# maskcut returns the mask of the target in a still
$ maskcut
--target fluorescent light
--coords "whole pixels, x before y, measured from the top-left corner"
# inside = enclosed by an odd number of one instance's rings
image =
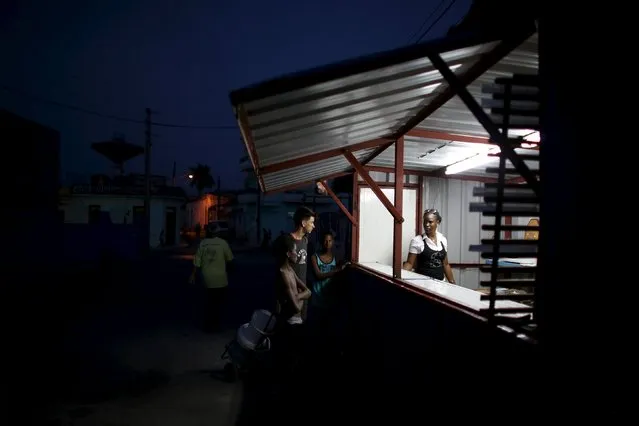
[[[467,170],[485,165],[489,163],[494,160],[494,157],[490,157],[487,153],[478,153],[478,154],[453,164],[447,167],[445,171],[446,175],[456,174]],[[489,153],[499,153],[501,149],[496,148]]]
[[[534,148],[538,147],[540,142],[540,132],[538,131],[532,131],[523,136],[523,140],[526,141],[521,143],[520,147],[523,148],[527,149]]]
[[[496,159],[487,155],[488,153],[478,153],[478,154],[460,161],[451,165],[446,168],[445,173],[447,175],[456,174],[471,169],[483,166]],[[522,141],[520,148],[535,148],[539,146],[540,140],[540,132],[529,129],[516,129],[509,132],[515,137],[520,137]],[[495,154],[500,152],[499,146],[489,151],[489,153]]]
[[[530,149],[538,147],[538,143],[525,143],[525,142],[520,144],[520,147],[524,149]]]
[[[523,139],[529,142],[534,142],[539,143],[540,141],[540,132],[538,131],[534,131],[530,133],[526,135],[525,135]]]

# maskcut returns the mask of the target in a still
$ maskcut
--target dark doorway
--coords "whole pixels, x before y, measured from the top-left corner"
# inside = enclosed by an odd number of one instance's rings
[[[169,246],[175,245],[176,239],[176,235],[177,213],[175,207],[167,207],[166,210],[165,233],[165,244]]]
[[[90,205],[88,208],[88,223],[91,224],[100,224],[101,209],[100,205]]]
[[[144,206],[134,206],[132,210],[132,223],[134,227],[136,234],[137,243],[140,253],[144,253],[148,249],[149,245],[149,240],[148,231],[146,225],[146,219],[145,210]]]
[[[134,206],[133,209],[133,223],[134,225],[138,225],[140,226],[144,224],[146,219],[145,214],[144,206]]]

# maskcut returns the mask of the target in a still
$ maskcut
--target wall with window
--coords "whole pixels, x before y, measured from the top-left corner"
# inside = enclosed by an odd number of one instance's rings
[[[95,223],[105,220],[115,224],[131,224],[138,223],[144,220],[144,197],[135,197],[100,195],[74,195],[59,209],[63,210],[64,223],[84,224]],[[182,199],[165,197],[159,197],[151,199],[151,214],[150,235],[149,242],[152,247],[158,246],[163,230],[165,241],[168,233],[167,227],[167,213],[175,211],[175,222],[171,224],[175,233],[175,242],[179,244],[180,236],[180,228],[183,222]]]
[[[215,194],[205,194],[200,197],[187,203],[185,207],[185,212],[183,225],[192,230],[199,224],[202,229],[212,220],[229,220],[228,216],[229,206],[233,203],[231,198],[223,195],[219,198],[220,208],[218,211],[218,196]]]

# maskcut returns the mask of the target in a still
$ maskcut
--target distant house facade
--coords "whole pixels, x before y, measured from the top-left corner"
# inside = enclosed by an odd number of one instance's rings
[[[244,157],[239,165],[246,174],[244,186],[244,190],[238,191],[229,216],[237,238],[245,240],[249,245],[260,245],[264,236],[264,230],[269,231],[274,239],[282,233],[291,232],[294,228],[293,215],[296,209],[302,206],[309,207],[318,214],[318,232],[312,236],[312,240],[316,240],[322,231],[329,230],[340,236],[336,249],[340,250],[346,241],[346,231],[351,228],[337,206],[330,197],[316,194],[314,185],[294,191],[288,191],[266,195],[259,192],[256,179],[248,157]],[[345,205],[349,205],[349,196],[344,194],[338,194]]]
[[[112,224],[137,225],[143,225],[145,220],[144,201],[144,176],[135,174],[111,178],[100,176],[97,180],[95,175],[89,183],[71,185],[63,188],[60,193],[60,211],[65,223],[74,224],[96,224],[105,220]],[[149,244],[152,248],[163,244],[167,246],[173,246],[180,243],[180,228],[183,223],[184,212],[182,208],[186,199],[183,189],[166,185],[166,179],[161,176],[153,176],[151,183],[150,226]]]
[[[229,216],[234,199],[234,194],[226,194],[228,193],[218,194],[207,193],[186,202],[184,213],[184,226],[188,229],[193,230],[198,225],[203,228],[208,222],[223,220],[229,220]]]
[[[336,213],[340,211],[330,197],[315,195],[313,187],[305,191],[286,192],[267,195],[259,194],[255,191],[246,191],[237,195],[237,200],[233,207],[231,215],[238,237],[244,238],[251,244],[259,244],[264,230],[270,231],[274,238],[281,233],[289,232],[294,228],[293,215],[296,209],[302,206],[307,206],[318,214],[332,212]]]
[[[187,202],[184,211],[184,227],[192,232],[198,224],[202,227],[212,221],[226,221],[234,239],[250,246],[259,246],[263,241],[266,230],[274,240],[282,233],[290,232],[294,229],[293,216],[297,208],[307,206],[318,214],[317,227],[318,231],[312,235],[311,240],[318,240],[321,232],[329,230],[336,234],[336,251],[342,250],[347,241],[350,230],[350,224],[330,197],[317,194],[314,185],[298,190],[264,195],[257,189],[257,182],[248,158],[244,157],[240,162],[241,169],[245,172],[244,189],[217,193],[208,193]],[[349,206],[350,200],[349,194],[338,194],[345,205]]]

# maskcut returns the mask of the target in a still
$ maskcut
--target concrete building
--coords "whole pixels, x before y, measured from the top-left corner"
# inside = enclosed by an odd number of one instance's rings
[[[104,220],[114,224],[135,225],[142,224],[145,218],[144,209],[144,180],[142,175],[132,174],[124,176],[119,176],[112,178],[102,176],[94,177],[90,183],[78,184],[63,188],[61,192],[60,209],[65,223],[72,224],[86,224],[97,223]],[[167,186],[164,176],[153,176],[151,188],[152,196],[151,202],[149,243],[152,248],[160,245],[173,246],[180,243],[180,228],[184,222],[183,216],[184,212],[182,208],[186,199],[185,191],[181,188]]]

